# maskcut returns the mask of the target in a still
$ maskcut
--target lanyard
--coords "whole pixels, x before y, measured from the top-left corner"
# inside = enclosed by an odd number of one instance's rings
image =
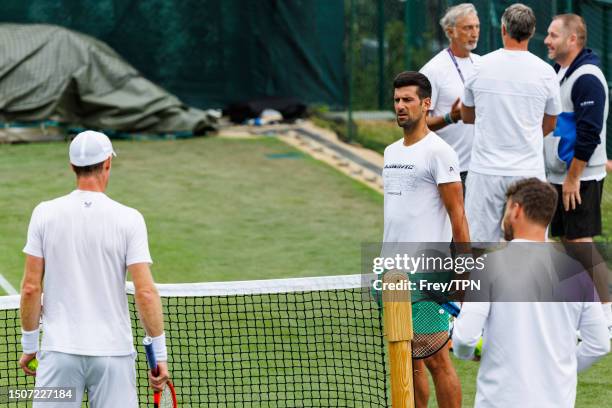
[[[454,55],[450,48],[451,47],[447,48],[447,51],[450,56],[451,59],[454,64],[457,71],[463,83],[465,84],[465,79],[460,68]],[[473,62],[470,56],[469,58],[471,63],[473,63]]]

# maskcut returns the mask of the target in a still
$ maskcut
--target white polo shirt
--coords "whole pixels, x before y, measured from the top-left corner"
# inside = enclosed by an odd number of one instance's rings
[[[107,197],[104,193],[76,190],[67,195],[50,201],[40,203],[33,212],[28,231],[27,243],[23,251],[29,255],[44,258],[45,263],[41,350],[93,356],[105,356],[128,355],[134,352],[125,285],[127,266],[138,263],[152,263],[148,246],[146,226],[142,215],[136,210],[125,206]]]
[[[414,145],[404,146],[403,138],[388,146],[384,152],[384,167],[383,171],[384,191],[384,232],[383,241],[388,243],[403,242],[451,242],[452,231],[448,214],[439,194],[438,185],[451,182],[460,182],[460,178],[457,155],[451,147],[433,132],[430,133]]]
[[[432,58],[426,65],[421,68],[420,72],[427,76],[432,86],[431,113],[435,116],[443,116],[450,112],[452,105],[457,98],[462,98],[464,94],[464,82],[474,74],[474,65],[481,57],[475,53],[466,58],[455,57],[457,67],[448,51],[444,49]],[[459,157],[460,171],[468,171],[474,134],[474,126],[460,121],[455,124],[448,125],[436,131],[437,135],[447,142],[455,151]]]
[[[469,170],[477,173],[504,176],[545,177],[543,150],[542,122],[544,114],[557,115],[561,113],[560,87],[554,69],[541,59],[527,51],[517,51],[500,49],[483,56],[475,65],[475,72],[466,82],[463,104],[475,108],[476,113],[475,130],[471,161]]]

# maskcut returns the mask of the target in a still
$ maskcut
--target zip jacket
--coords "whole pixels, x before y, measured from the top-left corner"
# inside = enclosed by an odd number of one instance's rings
[[[562,184],[566,176],[573,157],[588,162],[581,176],[581,180],[602,180],[606,174],[605,165],[607,160],[606,151],[606,123],[609,107],[607,82],[600,68],[600,58],[589,49],[583,49],[570,65],[560,82],[562,107],[562,113],[558,116],[556,128],[551,135],[546,137],[544,141],[544,149],[547,177],[550,182],[556,184]],[[557,63],[554,67],[557,72],[561,69]]]

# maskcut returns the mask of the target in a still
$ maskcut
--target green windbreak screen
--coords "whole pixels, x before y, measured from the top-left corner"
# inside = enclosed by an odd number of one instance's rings
[[[344,92],[344,1],[312,0],[246,0],[183,0],[179,1],[157,0],[140,1],[136,0],[33,0],[26,2],[18,0],[3,0],[0,18],[3,22],[56,24],[91,35],[107,43],[146,77],[176,95],[186,103],[201,108],[224,106],[232,102],[266,96],[294,96],[306,102],[342,106],[346,104]]]

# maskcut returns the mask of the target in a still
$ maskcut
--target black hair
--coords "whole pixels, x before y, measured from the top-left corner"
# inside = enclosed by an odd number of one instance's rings
[[[417,86],[417,92],[418,96],[422,99],[426,98],[430,98],[432,93],[432,87],[430,82],[427,77],[423,74],[419,72],[415,71],[404,71],[397,75],[393,81],[393,85],[394,89],[409,86]]]

